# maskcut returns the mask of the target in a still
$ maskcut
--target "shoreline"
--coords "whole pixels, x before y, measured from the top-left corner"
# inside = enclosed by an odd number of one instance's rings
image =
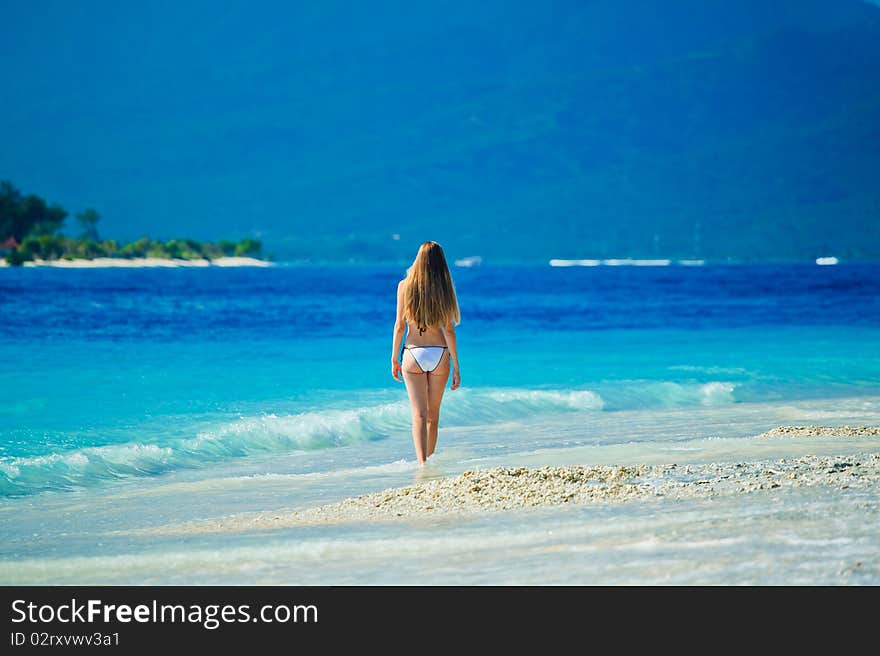
[[[701,464],[562,466],[527,467],[513,466],[469,470],[459,474],[347,498],[337,502],[309,508],[251,512],[124,531],[128,534],[186,535],[268,530],[301,526],[354,523],[431,520],[514,510],[595,503],[616,503],[650,499],[699,499],[805,488],[823,487],[841,493],[880,492],[880,445],[877,450],[844,451],[832,456],[805,455],[789,458]],[[880,436],[880,428],[870,427],[836,429],[820,426],[782,426],[752,439],[784,439],[811,433],[817,437],[840,437],[843,448],[847,437]]]
[[[185,268],[234,267],[269,267],[274,266],[273,262],[250,257],[233,257],[229,256],[212,260],[204,259],[195,259],[191,260],[181,259],[153,258],[105,258],[62,260],[37,260],[24,262],[21,266],[31,268],[43,267],[60,268]],[[12,267],[4,259],[0,258],[0,267]]]
[[[279,263],[288,266],[346,267],[397,267],[406,268],[410,263],[406,261],[384,260],[368,261],[364,260],[354,261],[350,259],[299,258],[271,261],[254,258],[238,258],[233,257],[224,259],[247,259],[262,263],[252,266],[274,266]],[[774,261],[763,262],[739,261],[708,261],[702,267],[688,266],[670,266],[675,269],[754,267],[771,266],[816,267],[813,263],[805,261]],[[490,263],[492,268],[512,268],[517,269],[554,268],[559,269],[584,267],[549,267],[545,261],[535,261],[515,262],[503,260]],[[96,258],[92,260],[69,260],[65,262],[93,262],[97,260],[108,260],[115,263],[121,261],[157,260],[161,262],[199,262],[203,260],[172,260],[161,258]],[[880,266],[880,260],[853,260],[840,263],[837,268],[873,266]],[[60,268],[79,268],[76,264],[60,264],[56,261],[27,262],[22,265],[32,267],[54,266]],[[108,264],[103,266],[157,266],[167,266],[160,264],[140,264],[136,265],[118,264]],[[7,267],[14,268],[6,262],[5,258],[0,255],[0,268]],[[98,265],[78,265],[82,268],[100,268]],[[457,268],[475,268],[455,266]],[[650,269],[657,267],[640,267]]]

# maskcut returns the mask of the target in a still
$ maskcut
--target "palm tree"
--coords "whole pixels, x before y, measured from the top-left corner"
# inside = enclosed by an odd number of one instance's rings
[[[95,241],[99,241],[97,226],[100,216],[98,212],[92,208],[88,208],[82,212],[77,214],[76,218],[83,230],[83,238]]]

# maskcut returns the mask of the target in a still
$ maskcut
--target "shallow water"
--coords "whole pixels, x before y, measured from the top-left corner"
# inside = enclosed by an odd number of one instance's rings
[[[529,427],[529,422],[449,432],[446,449],[422,472],[409,459],[358,467],[351,462],[387,441],[338,448],[337,467],[320,469],[313,452],[235,461],[200,472],[185,470],[147,479],[130,479],[106,486],[8,499],[0,503],[0,520],[8,533],[0,551],[0,578],[8,583],[213,583],[497,583],[880,583],[880,497],[851,491],[812,489],[757,492],[733,497],[668,502],[661,499],[508,512],[452,519],[316,526],[212,535],[157,536],[120,533],[120,529],[158,526],[243,512],[305,508],[480,466],[747,461],[879,449],[877,438],[754,438],[748,436],[778,417],[799,422],[815,415],[819,403],[802,401],[791,404],[741,404],[720,409],[622,411],[590,426],[601,438],[584,437],[582,417]],[[878,423],[879,398],[838,400],[838,408],[851,408],[847,423]],[[503,443],[505,436],[528,433],[531,440]]]
[[[607,269],[491,268],[455,270],[464,321],[459,329],[464,386],[444,401],[440,450],[423,472],[414,464],[404,391],[387,372],[397,268],[386,267],[281,267],[265,270],[0,270],[0,526],[0,583],[880,583],[877,499],[821,488],[669,503],[659,500],[514,512],[431,522],[301,527],[268,532],[166,537],[124,531],[246,511],[304,508],[476,467],[733,461],[879,450],[878,439],[753,439],[754,435],[780,424],[880,425],[880,266],[853,267],[734,267]]]

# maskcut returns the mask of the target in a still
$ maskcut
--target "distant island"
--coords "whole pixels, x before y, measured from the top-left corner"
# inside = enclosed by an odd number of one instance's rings
[[[75,215],[82,233],[78,238],[59,233],[69,213],[57,204],[49,204],[42,198],[33,194],[23,195],[9,180],[0,181],[0,265],[80,267],[95,266],[268,266],[271,262],[261,257],[262,245],[258,239],[245,238],[238,241],[222,240],[215,242],[202,242],[186,238],[176,238],[163,241],[145,237],[126,243],[110,239],[100,239],[97,227],[101,215],[90,207]]]

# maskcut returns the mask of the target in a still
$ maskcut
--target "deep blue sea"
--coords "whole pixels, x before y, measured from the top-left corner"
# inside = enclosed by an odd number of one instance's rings
[[[396,285],[406,266],[278,266],[270,268],[148,269],[0,269],[0,495],[8,532],[0,559],[92,557],[98,522],[133,526],[276,506],[299,507],[410,481],[415,468],[405,388],[391,378],[389,365]],[[458,329],[462,388],[445,394],[437,458],[438,475],[496,463],[659,461],[680,458],[738,457],[749,452],[747,438],[780,423],[876,422],[880,414],[880,264],[627,267],[486,266],[453,269],[463,319]],[[67,538],[34,540],[34,527],[52,515]],[[162,500],[120,510],[119,500],[152,495]],[[103,542],[118,555],[139,550],[136,542]],[[160,495],[174,486],[190,486],[192,494]],[[241,482],[256,480],[266,486],[242,491]],[[102,580],[79,570],[70,580]],[[74,506],[95,511],[77,515]],[[333,581],[357,581],[340,574]]]

